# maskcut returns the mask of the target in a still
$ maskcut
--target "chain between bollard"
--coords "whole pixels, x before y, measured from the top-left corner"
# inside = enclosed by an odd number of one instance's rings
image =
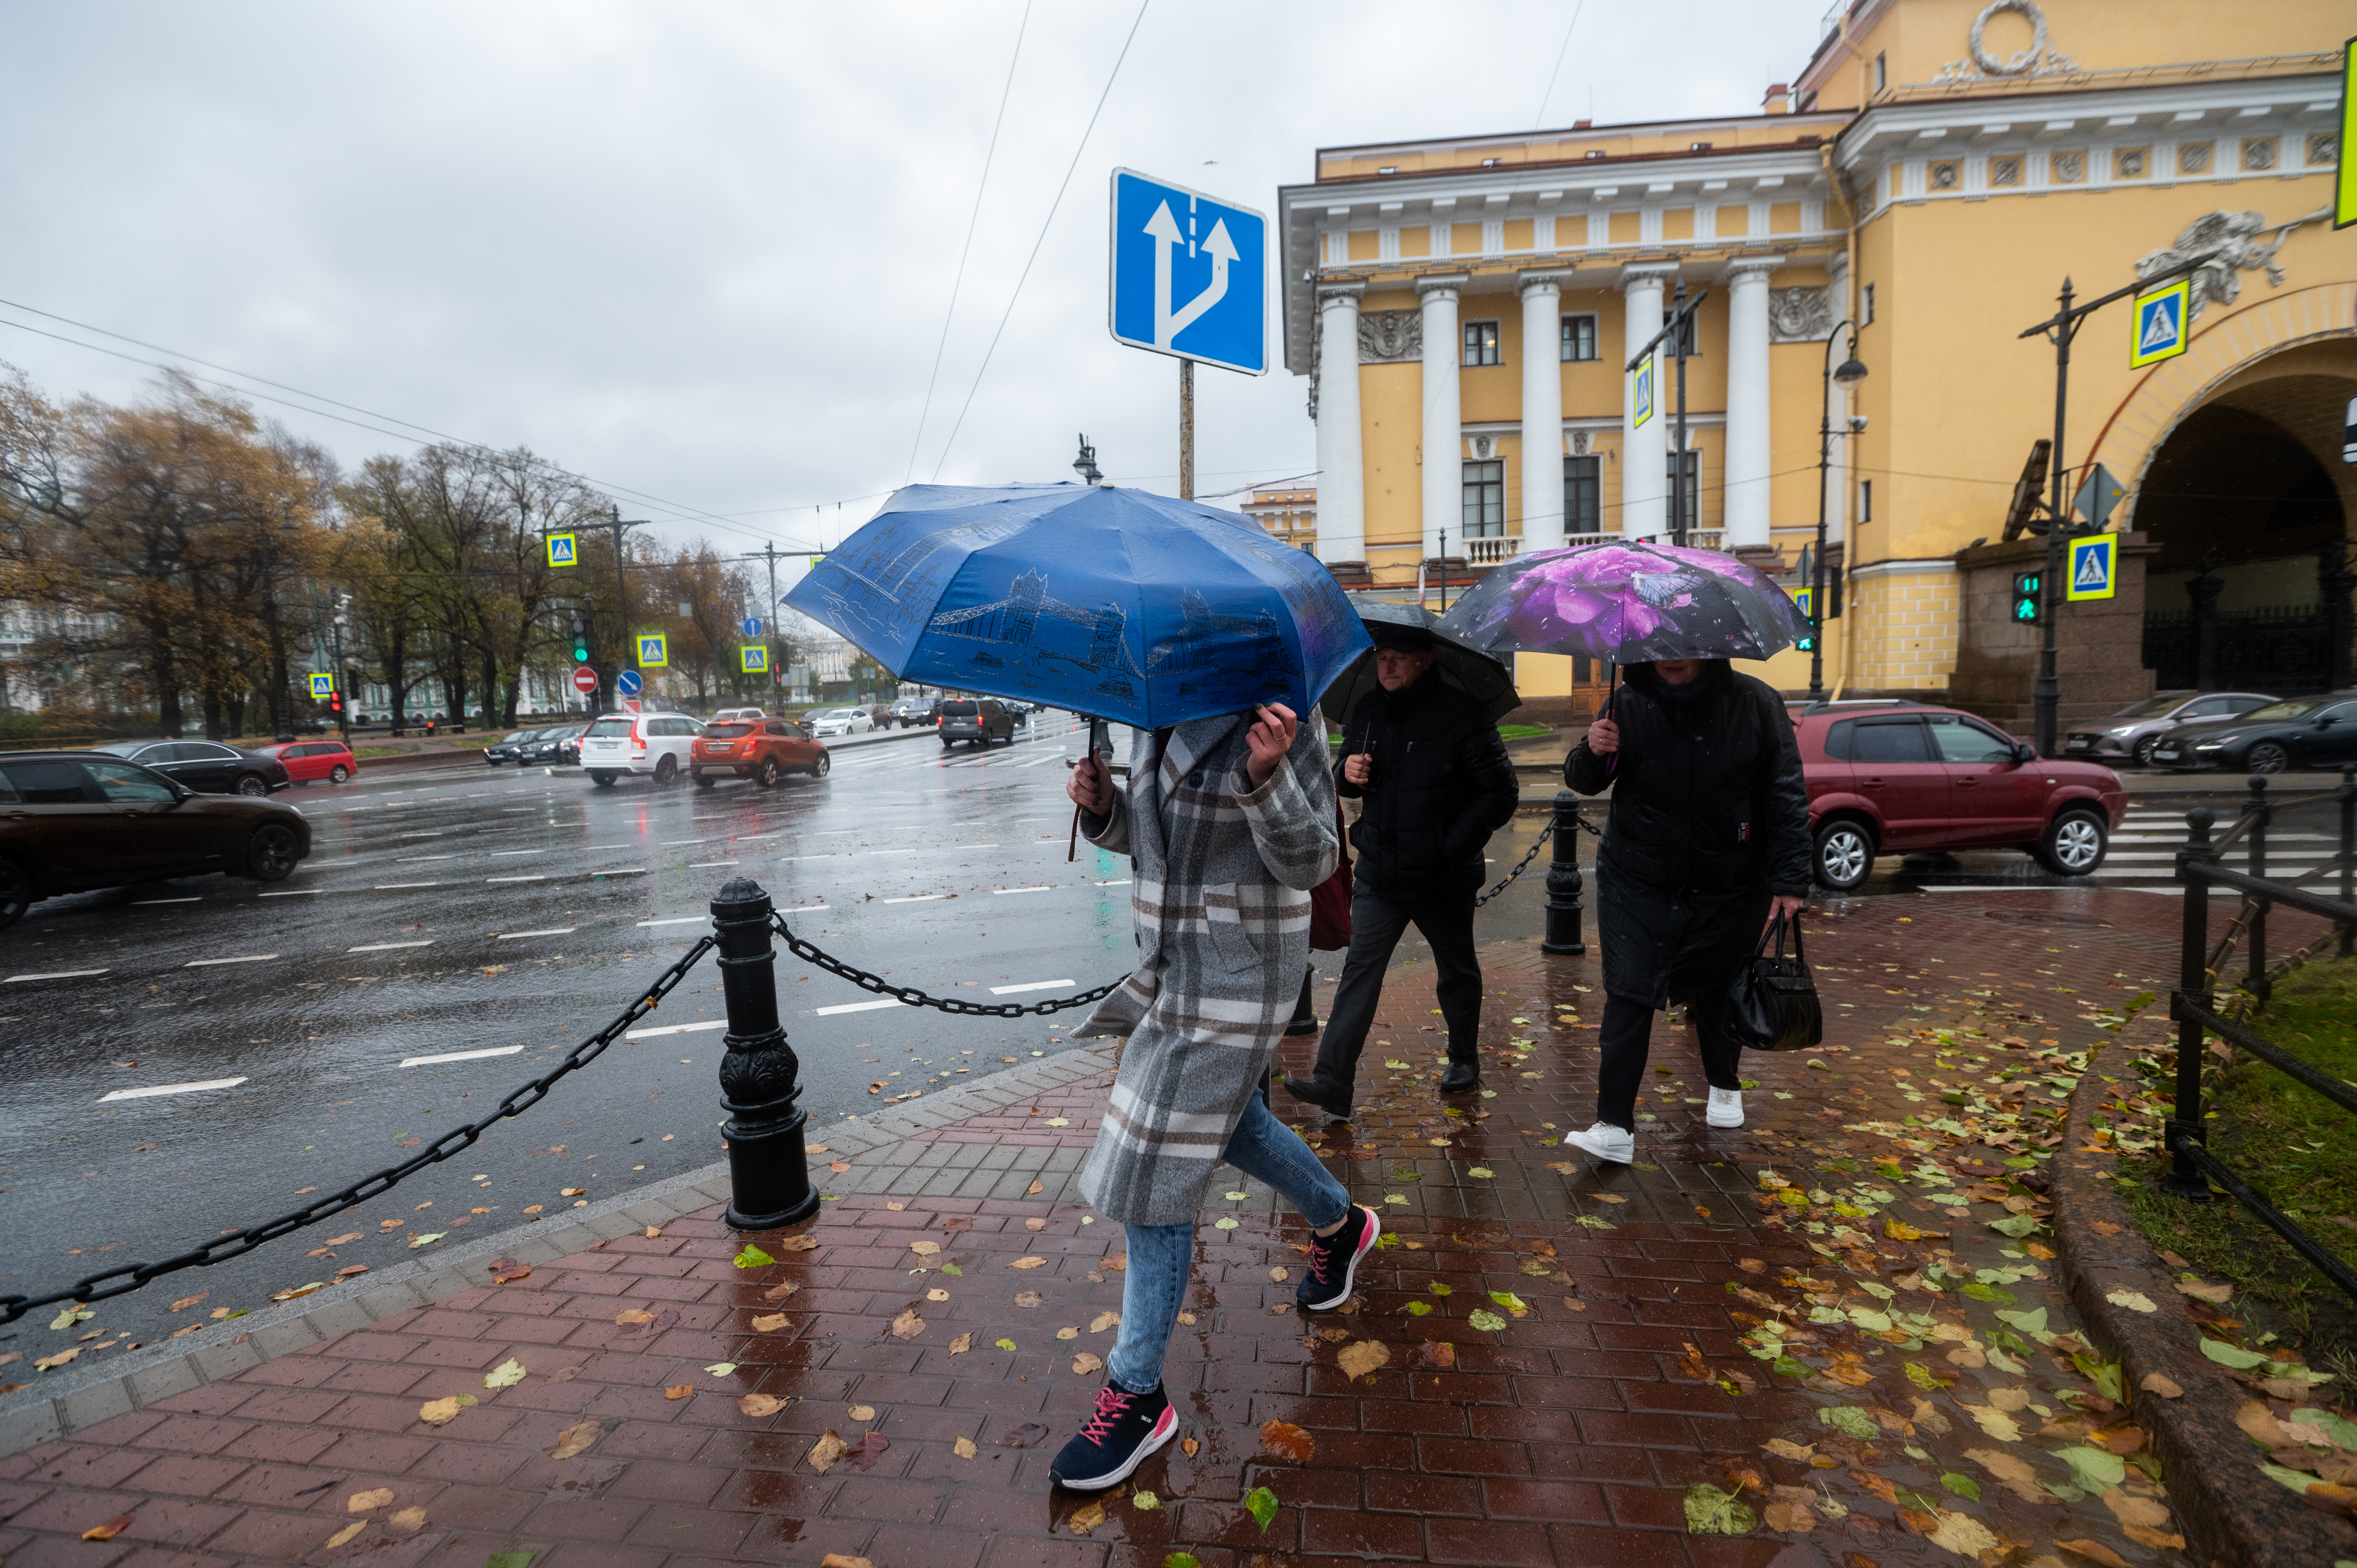
[[[1555,823],[1550,820],[1520,862],[1493,886],[1474,900],[1477,908],[1484,905],[1502,893],[1531,864],[1552,837]]]
[[[1036,1015],[1042,1015],[1093,1004],[1106,997],[1121,983],[1120,979],[1080,994],[1027,1004],[974,1003],[956,998],[935,997],[917,988],[897,986],[879,976],[846,964],[793,934],[780,912],[771,916],[772,926],[794,955],[872,993],[888,996],[909,1005],[931,1007],[953,1015],[1012,1018]]]
[[[87,1277],[65,1290],[40,1296],[0,1295],[0,1324],[10,1323],[38,1308],[67,1302],[95,1302],[128,1293],[172,1272],[225,1262],[286,1235],[344,1212],[391,1189],[417,1170],[449,1158],[473,1145],[490,1127],[538,1103],[557,1081],[592,1061],[630,1027],[651,1011],[716,943],[707,935],[647,988],[634,1003],[603,1030],[574,1047],[552,1071],[511,1091],[488,1116],[447,1133],[400,1164],[373,1174],[307,1208],[263,1224],[229,1233],[193,1250],[158,1262],[131,1265]]]

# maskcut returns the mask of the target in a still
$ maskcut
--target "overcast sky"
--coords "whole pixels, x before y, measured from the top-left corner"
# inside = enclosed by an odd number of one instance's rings
[[[1766,83],[1796,74],[1814,41],[1823,0],[1597,0],[1530,3],[1308,5],[1152,0],[953,446],[943,448],[1135,16],[1135,0],[1034,0],[930,415],[918,425],[1025,0],[925,5],[236,3],[0,0],[0,297],[496,447],[522,444],[600,482],[652,497],[624,508],[724,549],[834,541],[911,475],[961,483],[1064,478],[1083,429],[1113,480],[1176,493],[1176,364],[1105,335],[1107,171],[1126,165],[1272,213],[1278,184],[1309,179],[1318,145],[1757,110]],[[1314,468],[1314,432],[1274,335],[1267,377],[1199,373],[1198,490],[1206,493]],[[155,371],[0,324],[0,354],[54,396],[141,397]],[[347,463],[416,443],[262,403]],[[0,317],[156,359],[146,351],[0,305]]]

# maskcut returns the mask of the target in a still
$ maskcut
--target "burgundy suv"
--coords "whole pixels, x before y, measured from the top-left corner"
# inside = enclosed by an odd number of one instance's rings
[[[2115,773],[2104,766],[2072,759],[2040,759],[2032,749],[1973,715],[1951,709],[1900,703],[1803,709],[1795,721],[1811,809],[1813,876],[1835,892],[1853,890],[1865,881],[1878,853],[1932,853],[1970,848],[2021,848],[2059,875],[2092,874],[2104,861],[2109,834],[2124,819],[2127,796]]]

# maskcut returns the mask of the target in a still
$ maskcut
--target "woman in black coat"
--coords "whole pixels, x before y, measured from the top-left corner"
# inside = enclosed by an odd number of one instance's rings
[[[1774,917],[1797,915],[1804,901],[1808,873],[1808,800],[1792,722],[1775,691],[1719,660],[1686,660],[1629,666],[1614,701],[1565,760],[1566,784],[1586,796],[1613,787],[1612,806],[1597,859],[1598,921],[1608,997],[1601,1025],[1598,1106],[1595,1126],[1565,1140],[1599,1158],[1624,1164],[1634,1159],[1634,1101],[1646,1064],[1653,1012],[1674,1003],[1683,1004],[1697,1031],[1709,1091],[1707,1124],[1726,1128],[1743,1124],[1738,1045],[1721,1026],[1723,1004],[1736,972]]]

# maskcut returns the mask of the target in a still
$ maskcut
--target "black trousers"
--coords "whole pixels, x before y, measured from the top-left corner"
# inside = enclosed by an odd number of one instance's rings
[[[1473,935],[1474,890],[1407,899],[1383,897],[1362,881],[1356,886],[1351,909],[1352,939],[1313,1071],[1316,1079],[1349,1089],[1354,1084],[1356,1067],[1379,1002],[1384,972],[1399,940],[1412,922],[1432,950],[1437,972],[1437,998],[1448,1029],[1450,1059],[1471,1061],[1476,1056],[1482,985]]]
[[[1647,1065],[1653,1009],[1646,1001],[1609,993],[1599,1030],[1600,1057],[1598,1120],[1633,1133],[1635,1126],[1634,1102]],[[1706,1078],[1712,1088],[1733,1090],[1740,1088],[1738,1067],[1741,1046],[1727,1037],[1721,1021],[1717,999],[1685,1003],[1685,1014],[1695,1025]]]

